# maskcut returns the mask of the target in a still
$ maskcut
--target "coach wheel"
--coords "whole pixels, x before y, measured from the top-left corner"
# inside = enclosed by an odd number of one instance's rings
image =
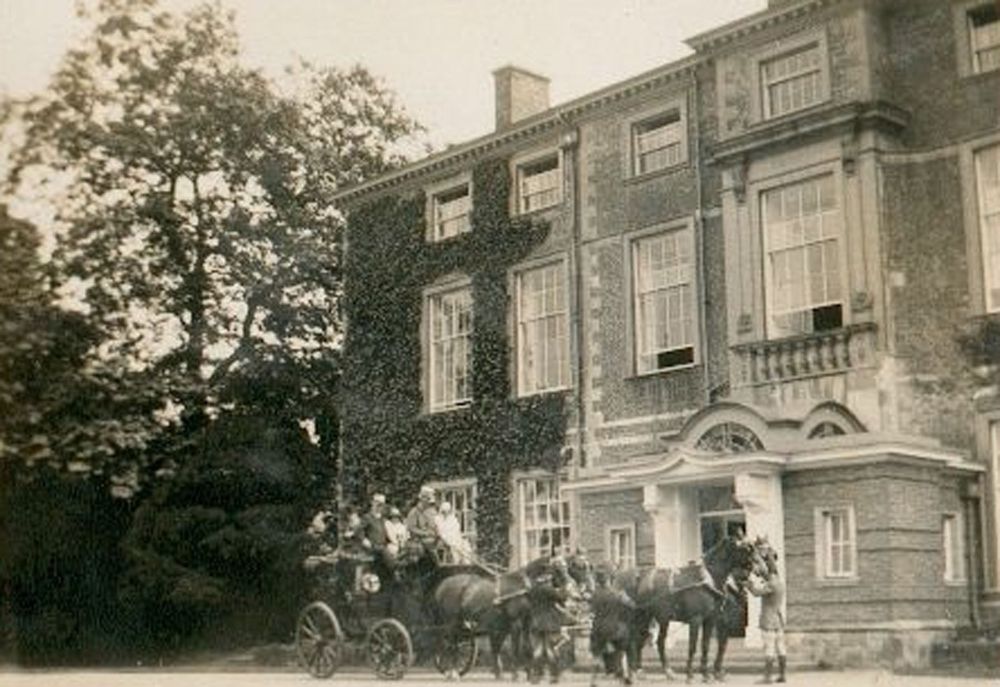
[[[434,656],[434,664],[441,673],[447,676],[453,673],[464,675],[475,665],[478,655],[478,648],[475,635],[471,628],[463,628],[455,633],[447,636],[441,640],[437,651]]]
[[[378,621],[369,629],[367,641],[368,656],[377,676],[386,679],[401,679],[413,660],[413,649],[411,639],[407,630],[399,621],[390,618]]]
[[[335,614],[329,606],[322,602],[313,602],[304,608],[299,616],[296,628],[296,645],[300,662],[314,678],[328,678],[333,675],[339,664],[343,636],[339,622]]]

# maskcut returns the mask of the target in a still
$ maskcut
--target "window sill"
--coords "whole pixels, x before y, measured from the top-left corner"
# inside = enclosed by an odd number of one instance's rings
[[[821,587],[848,587],[860,584],[860,578],[857,576],[852,576],[850,577],[821,577],[816,579],[817,585]]]
[[[652,171],[642,173],[642,174],[633,173],[625,177],[623,181],[625,185],[637,185],[656,178],[667,176],[671,174],[685,169],[690,166],[687,159],[673,165]]]
[[[469,401],[461,404],[438,408],[429,408],[425,410],[425,415],[439,415],[459,411],[471,409],[472,401]]]
[[[689,370],[700,366],[702,364],[698,361],[665,369],[638,372],[638,370],[625,378],[629,379],[637,380],[650,378],[658,376],[666,376],[672,373]]]
[[[523,392],[519,391],[516,396],[517,399],[524,399],[548,395],[555,394],[560,394],[573,391],[574,387],[570,385],[529,392]]]
[[[460,233],[450,236],[444,238],[436,239],[432,237],[427,237],[426,243],[433,245],[438,244],[445,244],[450,242],[454,242],[472,233],[470,229]]]
[[[560,200],[558,203],[524,212],[516,212],[513,216],[514,219],[529,219],[548,214],[556,214],[556,212],[562,209],[564,205],[564,201]]]
[[[952,588],[957,588],[966,587],[969,581],[965,579],[944,579],[943,581],[946,586]]]
[[[833,103],[830,97],[802,108],[786,112],[779,115],[762,116],[759,120],[752,125],[752,127],[764,127],[769,125],[778,124],[795,119],[806,114],[821,110],[828,107]]]
[[[969,71],[960,75],[962,80],[970,81],[985,80],[996,77],[1000,74],[1000,66],[986,71],[982,71],[978,72],[974,71]]]

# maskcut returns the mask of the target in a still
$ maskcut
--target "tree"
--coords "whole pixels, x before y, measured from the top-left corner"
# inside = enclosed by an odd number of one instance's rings
[[[392,148],[419,130],[376,79],[359,67],[344,71],[300,65],[288,74],[295,87],[285,95],[259,73],[241,66],[232,16],[209,4],[179,16],[163,11],[155,0],[101,0],[90,18],[94,28],[82,46],[69,52],[47,93],[27,113],[27,144],[19,155],[15,178],[24,181],[26,170],[41,165],[55,173],[46,180],[70,187],[61,201],[61,219],[69,229],[59,241],[56,259],[64,273],[85,285],[84,301],[107,339],[104,352],[120,355],[169,389],[169,404],[181,412],[188,428],[194,428],[235,400],[226,387],[242,367],[295,366],[303,382],[327,385],[337,363],[331,354],[338,337],[340,217],[329,201],[337,187],[382,172],[402,159]]]
[[[19,193],[51,198],[58,209],[50,287],[74,308],[58,312],[72,322],[72,334],[56,340],[73,349],[60,357],[97,404],[50,379],[37,392],[51,395],[76,443],[95,447],[54,466],[87,475],[91,485],[103,482],[129,497],[134,517],[123,541],[119,588],[124,607],[137,609],[139,626],[159,641],[176,644],[184,628],[209,627],[263,597],[285,610],[303,588],[294,554],[309,513],[328,487],[336,429],[336,389],[339,382],[340,215],[330,200],[335,191],[402,162],[401,146],[415,140],[420,128],[399,107],[390,93],[363,68],[319,69],[304,63],[289,70],[284,89],[241,63],[232,15],[206,4],[179,15],[162,9],[156,0],[99,0],[82,16],[92,27],[79,46],[67,53],[47,92],[18,108],[24,142],[12,156],[10,187]],[[47,456],[52,440],[37,450],[17,450],[18,455]],[[71,330],[65,321],[53,325],[53,334]],[[24,359],[11,364],[15,371],[29,371]]]

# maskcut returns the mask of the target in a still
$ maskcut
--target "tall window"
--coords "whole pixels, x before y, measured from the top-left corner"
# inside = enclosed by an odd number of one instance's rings
[[[673,166],[683,161],[683,139],[682,122],[678,112],[665,113],[633,125],[633,154],[635,174],[644,174]]]
[[[471,365],[472,300],[469,287],[434,295],[429,299],[430,311],[429,323],[430,393],[430,407],[432,411],[445,410],[467,404],[471,399],[470,373]]]
[[[550,477],[524,479],[518,483],[520,511],[522,548],[522,561],[526,563],[539,557],[561,552],[566,553],[570,552],[571,525],[569,501],[564,499],[559,491],[557,479]]]
[[[970,42],[972,53],[972,62],[974,71],[978,73],[990,71],[1000,68],[1000,13],[995,2],[990,2],[969,12]]]
[[[691,229],[685,228],[635,240],[632,249],[635,303],[636,366],[639,374],[668,369],[693,363],[695,346],[694,276],[693,237]]]
[[[558,204],[562,199],[562,172],[558,152],[544,158],[521,165],[517,169],[518,206],[520,214],[531,212]]]
[[[1000,310],[1000,144],[980,151],[976,155],[980,220],[982,243],[986,302],[987,310],[992,312]]]
[[[945,513],[942,519],[943,544],[945,563],[944,580],[951,582],[965,581],[966,577],[965,532],[965,526],[964,519],[961,513]]]
[[[818,43],[761,63],[761,79],[765,117],[775,117],[809,107],[820,102],[823,98],[822,82],[821,51]]]
[[[765,192],[762,196],[762,210],[766,256],[768,303],[768,331],[773,338],[839,328],[843,325],[842,282],[838,242],[842,231],[842,220],[835,191],[833,175],[826,175]]]
[[[443,240],[470,231],[470,223],[471,199],[468,183],[438,194],[433,197],[433,229],[432,234],[435,241]]]
[[[522,395],[566,387],[569,383],[568,336],[568,317],[565,266],[562,262],[520,272],[517,278],[517,351],[519,390]]]
[[[470,543],[474,551],[477,535],[476,521],[477,489],[477,483],[475,479],[467,479],[450,482],[432,483],[428,484],[436,490],[440,503],[449,503],[460,524],[462,534]]]
[[[636,565],[635,529],[633,525],[611,527],[608,534],[609,538],[608,545],[608,559],[611,564],[622,570],[633,569]]]
[[[820,569],[823,577],[830,578],[847,578],[856,576],[855,522],[852,509],[845,507],[820,511],[819,540],[817,550],[821,559]]]

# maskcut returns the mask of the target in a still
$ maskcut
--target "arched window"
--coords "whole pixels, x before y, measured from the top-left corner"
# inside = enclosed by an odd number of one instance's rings
[[[816,425],[809,433],[808,439],[817,439],[843,435],[847,433],[840,425],[830,421],[825,421]]]
[[[701,435],[695,445],[697,449],[710,452],[725,453],[739,453],[765,450],[763,444],[757,435],[752,430],[741,424],[730,422],[725,422],[714,426]]]

